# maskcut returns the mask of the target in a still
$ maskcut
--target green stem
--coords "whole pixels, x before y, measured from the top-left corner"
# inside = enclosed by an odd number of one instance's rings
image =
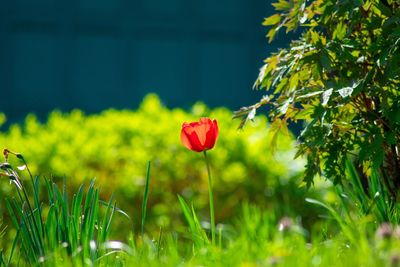
[[[208,177],[209,197],[210,211],[211,227],[212,243],[214,246],[215,242],[215,220],[214,209],[213,194],[212,187],[213,187],[209,161],[207,155],[206,151],[203,151],[207,167]]]

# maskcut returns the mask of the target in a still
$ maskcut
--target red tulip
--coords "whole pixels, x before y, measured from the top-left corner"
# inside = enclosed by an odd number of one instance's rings
[[[184,146],[193,151],[200,152],[211,149],[213,148],[216,142],[219,133],[217,121],[216,120],[212,120],[208,118],[201,118],[199,122],[183,123],[181,133],[181,140]]]

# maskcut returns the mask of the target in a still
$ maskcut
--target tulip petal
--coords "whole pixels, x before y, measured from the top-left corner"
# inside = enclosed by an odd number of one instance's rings
[[[190,150],[192,150],[192,146],[188,136],[184,130],[182,129],[180,137],[181,139],[182,144],[187,148]]]
[[[213,124],[215,132],[215,139],[217,139],[219,134],[219,129],[218,125],[217,120],[214,119],[213,122]]]
[[[208,125],[212,124],[212,123],[211,119],[207,118],[200,118],[200,123],[205,124],[210,124]]]
[[[200,152],[204,150],[204,148],[201,144],[198,137],[197,132],[196,133],[195,128],[190,125],[184,125],[181,132],[181,140],[185,147],[186,147],[191,150],[195,151]]]
[[[215,132],[213,128],[211,128],[207,133],[207,137],[205,145],[204,144],[205,149],[207,149],[208,150],[213,148],[215,144]]]
[[[208,132],[207,131],[207,136],[205,145],[204,145],[207,150],[213,148],[216,142],[216,140],[218,136],[218,126],[216,120],[213,120],[212,123],[210,119],[210,126]]]
[[[211,121],[204,118],[202,118],[198,124],[194,127],[195,132],[196,132],[200,142],[203,147],[204,147],[207,141],[207,133],[209,130],[211,125]]]

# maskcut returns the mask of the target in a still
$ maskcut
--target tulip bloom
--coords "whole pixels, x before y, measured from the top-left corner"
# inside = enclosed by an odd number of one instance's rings
[[[216,119],[212,120],[208,118],[201,118],[199,122],[183,123],[181,133],[181,140],[184,146],[189,149],[193,151],[200,152],[212,149],[216,142],[219,132],[218,125]]]
[[[212,120],[208,118],[201,118],[199,122],[183,123],[181,133],[181,140],[184,146],[190,150],[198,152],[203,152],[205,159],[207,168],[208,176],[209,197],[210,211],[211,226],[212,244],[215,245],[215,234],[216,230],[215,225],[215,217],[213,195],[213,186],[210,165],[207,155],[206,151],[212,149],[216,142],[219,132],[218,125],[216,119]]]

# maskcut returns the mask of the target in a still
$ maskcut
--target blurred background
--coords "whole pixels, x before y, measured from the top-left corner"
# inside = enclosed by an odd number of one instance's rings
[[[168,107],[188,107],[200,99],[210,106],[225,106],[236,109],[243,105],[251,104],[262,95],[251,90],[263,60],[271,51],[286,45],[284,37],[270,45],[265,38],[266,29],[261,25],[263,18],[274,12],[270,0],[206,0],[198,1],[176,0],[71,0],[67,1],[45,0],[2,1],[0,12],[0,84],[1,98],[0,111],[6,114],[9,122],[22,120],[30,111],[42,118],[50,111],[56,108],[65,111],[76,108],[92,113],[111,107],[118,108],[135,108],[148,92],[155,92]]]
[[[152,162],[149,208],[149,228],[169,227],[181,225],[182,215],[176,195],[182,195],[196,206],[202,219],[206,219],[208,203],[206,170],[201,156],[184,148],[179,139],[182,122],[198,120],[200,116],[210,116],[218,119],[221,134],[216,147],[210,154],[215,183],[217,222],[229,222],[246,201],[271,211],[278,219],[282,216],[303,217],[305,226],[316,218],[316,211],[303,203],[306,195],[312,194],[299,186],[304,163],[301,159],[293,160],[295,152],[295,137],[289,134],[276,137],[265,116],[259,116],[242,131],[236,131],[240,121],[232,120],[232,110],[255,103],[265,92],[251,90],[265,57],[285,46],[291,37],[283,35],[269,45],[265,37],[267,29],[261,25],[263,19],[275,12],[269,0],[203,0],[199,1],[177,0],[68,0],[17,0],[1,2],[0,15],[0,148],[7,148],[24,154],[33,173],[46,177],[51,177],[60,185],[65,179],[71,194],[82,183],[88,184],[94,177],[101,190],[101,199],[108,199],[113,192],[119,206],[133,217],[133,225],[137,227],[148,160]],[[1,200],[13,194],[13,187],[0,186]],[[271,151],[271,140],[278,140],[277,151]],[[121,226],[129,223],[118,218],[116,224]],[[4,205],[0,202],[0,214],[5,214]],[[2,112],[7,116],[7,123],[3,124]]]

